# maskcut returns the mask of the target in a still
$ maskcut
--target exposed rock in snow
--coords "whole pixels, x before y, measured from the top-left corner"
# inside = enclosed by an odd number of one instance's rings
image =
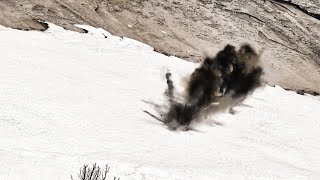
[[[193,61],[198,61],[202,59],[204,51],[210,54],[214,54],[228,43],[238,45],[244,42],[249,42],[259,49],[264,49],[263,57],[266,73],[266,79],[270,85],[278,84],[285,88],[296,90],[314,91],[319,93],[320,85],[320,2],[316,0],[241,0],[237,1],[231,0],[195,0],[185,1],[167,0],[163,1],[151,0],[133,0],[129,1],[123,0],[80,0],[76,1],[58,0],[46,0],[42,1],[30,0],[22,0],[18,1],[0,1],[0,24],[11,27],[25,30],[32,29],[45,30],[44,26],[35,20],[43,20],[54,23],[74,31],[85,32],[82,28],[77,28],[72,24],[87,24],[106,29],[113,34],[135,39],[155,47],[156,51],[176,56]]]

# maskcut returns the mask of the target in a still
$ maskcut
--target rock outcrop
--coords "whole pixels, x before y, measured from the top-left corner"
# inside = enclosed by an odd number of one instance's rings
[[[72,24],[87,24],[103,28],[116,35],[128,37],[135,39],[153,46],[156,51],[169,55],[174,55],[190,61],[201,61],[204,53],[214,54],[228,43],[238,46],[243,43],[247,42],[253,45],[259,50],[265,49],[261,57],[266,71],[265,78],[270,85],[276,84],[288,89],[319,93],[320,89],[320,2],[316,0],[238,0],[192,0],[188,1],[166,0],[161,1],[153,0],[133,0],[129,1],[123,0],[45,0],[41,1],[31,0],[20,0],[18,1],[0,1],[0,24],[6,26],[23,30],[46,30],[46,25],[40,21],[51,22],[73,31],[86,32]]]

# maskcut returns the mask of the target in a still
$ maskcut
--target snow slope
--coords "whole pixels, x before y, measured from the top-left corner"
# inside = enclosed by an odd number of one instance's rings
[[[235,109],[239,111],[237,115],[221,114],[211,118],[211,124],[203,124],[196,128],[200,131],[176,132],[170,131],[162,124],[143,112],[145,110],[155,113],[151,105],[144,101],[150,101],[160,104],[164,101],[162,95],[166,86],[163,75],[168,67],[174,75],[174,82],[178,82],[192,71],[197,65],[186,61],[156,53],[151,47],[130,39],[112,36],[106,31],[87,26],[80,26],[90,31],[85,34],[68,31],[51,24],[47,32],[21,31],[0,27],[0,168],[0,179],[70,179],[70,174],[76,175],[83,164],[96,162],[102,166],[108,163],[111,167],[110,174],[126,179],[320,179],[320,99],[316,97],[299,95],[284,90],[279,87],[265,87],[258,90],[241,106]]]

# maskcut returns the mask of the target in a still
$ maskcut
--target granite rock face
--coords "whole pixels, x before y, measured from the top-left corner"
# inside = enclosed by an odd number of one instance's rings
[[[169,0],[158,1],[154,0],[46,0],[39,1],[34,0],[15,0],[11,1],[0,1],[0,24],[9,27],[25,30],[46,30],[46,25],[38,20],[51,22],[70,30],[81,32],[86,32],[72,24],[85,24],[104,28],[115,35],[129,37],[151,45],[157,51],[167,55],[174,55],[190,61],[198,62],[202,60],[205,54],[213,55],[228,43],[232,44],[238,47],[243,43],[250,43],[259,51],[263,51],[261,59],[266,72],[265,78],[269,85],[279,85],[286,89],[301,90],[305,92],[320,92],[320,1],[316,0],[219,0],[191,0],[187,1]]]

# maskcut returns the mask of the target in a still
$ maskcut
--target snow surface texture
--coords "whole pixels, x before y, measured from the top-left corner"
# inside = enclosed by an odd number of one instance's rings
[[[74,33],[51,24],[47,32],[21,31],[0,27],[0,168],[0,179],[21,179],[25,180],[46,179],[70,179],[70,174],[75,176],[84,163],[98,163],[101,167],[108,163],[111,167],[109,174],[124,179],[320,179],[320,101],[319,97],[303,96],[275,87],[260,88],[237,109],[239,113],[235,115],[221,114],[209,118],[210,122],[197,126],[199,131],[177,132],[170,131],[162,124],[143,112],[144,109],[154,113],[152,105],[144,102],[149,101],[161,104],[164,100],[163,94],[166,87],[164,76],[167,68],[171,70],[175,84],[181,90],[181,79],[191,73],[197,65],[174,57],[168,57],[154,52],[152,47],[127,38],[116,37],[101,29],[97,29],[87,26],[79,26],[88,30],[87,34]]]

